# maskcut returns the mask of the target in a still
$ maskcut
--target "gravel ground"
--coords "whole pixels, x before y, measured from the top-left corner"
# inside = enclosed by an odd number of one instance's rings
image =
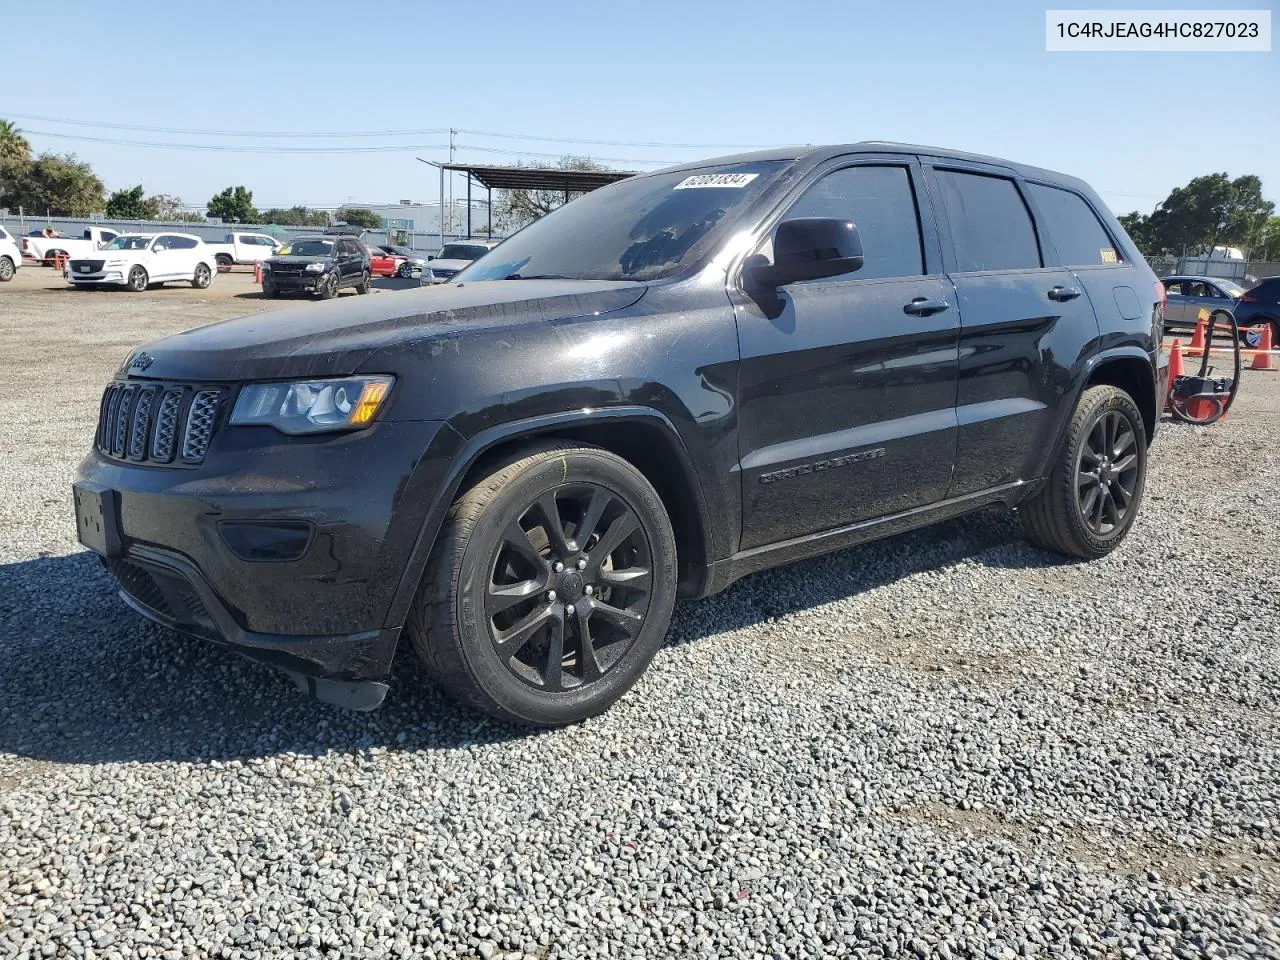
[[[428,689],[411,657],[401,658],[389,703],[376,715],[347,714],[304,699],[272,671],[148,625],[118,602],[107,576],[75,543],[68,484],[91,437],[99,388],[130,347],[156,335],[262,307],[240,275],[218,278],[215,295],[177,288],[140,295],[64,292],[44,273],[0,290],[0,639],[0,955],[97,957],[718,956],[771,957],[1280,956],[1280,663],[1275,616],[1280,590],[1280,374],[1248,374],[1236,415],[1213,429],[1164,425],[1155,447],[1143,518],[1120,551],[1094,564],[1070,564],[1026,546],[1009,517],[992,513],[749,578],[715,599],[678,605],[669,642],[639,686],[606,716],[557,733],[517,731],[458,709]]]

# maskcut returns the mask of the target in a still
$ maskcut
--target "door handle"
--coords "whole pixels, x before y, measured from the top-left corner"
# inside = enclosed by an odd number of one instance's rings
[[[1079,288],[1073,287],[1065,287],[1061,285],[1057,285],[1047,292],[1047,296],[1052,300],[1060,302],[1068,301],[1076,298],[1080,296],[1082,292]]]
[[[935,299],[918,297],[913,299],[902,307],[905,313],[917,316],[927,316],[947,310],[950,303],[945,299]]]

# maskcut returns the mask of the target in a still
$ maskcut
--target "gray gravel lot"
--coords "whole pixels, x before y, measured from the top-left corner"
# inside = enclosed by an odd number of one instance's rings
[[[1164,424],[1155,447],[1143,518],[1120,551],[1095,564],[1066,563],[1023,544],[1010,517],[990,513],[749,578],[719,597],[678,605],[669,643],[639,686],[606,716],[554,733],[515,730],[458,709],[429,689],[411,656],[401,657],[389,703],[375,715],[352,715],[306,700],[274,672],[149,625],[120,604],[105,573],[76,543],[68,489],[76,462],[89,446],[100,388],[128,349],[151,337],[265,307],[244,275],[219,276],[210,292],[176,288],[137,294],[63,291],[47,271],[28,270],[0,290],[0,789],[0,956],[155,957],[666,956],[1280,957],[1280,374],[1248,374],[1236,414],[1214,429]]]

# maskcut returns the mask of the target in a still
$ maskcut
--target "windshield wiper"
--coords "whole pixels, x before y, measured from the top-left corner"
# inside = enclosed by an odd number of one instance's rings
[[[557,274],[540,274],[524,275],[517,272],[508,275],[503,278],[505,280],[560,280],[573,279],[566,276]]]

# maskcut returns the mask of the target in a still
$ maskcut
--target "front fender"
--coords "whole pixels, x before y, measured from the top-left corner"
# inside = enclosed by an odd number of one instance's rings
[[[406,564],[387,615],[386,626],[402,626],[406,619],[445,517],[469,471],[485,453],[507,442],[553,435],[558,431],[632,423],[645,423],[662,431],[669,441],[683,472],[684,485],[694,498],[697,517],[707,517],[705,494],[688,449],[672,421],[662,412],[648,407],[627,405],[542,414],[491,426],[469,437],[450,429],[456,449],[451,455],[451,463],[426,515]],[[708,543],[705,532],[701,532],[703,539],[703,556],[707,557],[714,548]]]

